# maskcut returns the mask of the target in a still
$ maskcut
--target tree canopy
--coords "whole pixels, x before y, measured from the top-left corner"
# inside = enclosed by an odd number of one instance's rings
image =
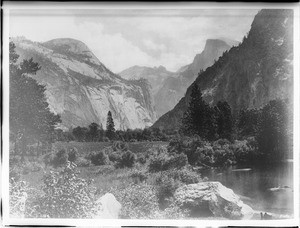
[[[25,149],[26,145],[31,142],[37,141],[42,142],[51,142],[54,137],[54,131],[57,124],[61,122],[60,116],[51,112],[45,94],[46,86],[38,84],[36,80],[29,76],[31,75],[35,75],[40,68],[39,64],[33,61],[33,59],[25,59],[19,63],[17,63],[19,56],[15,51],[16,45],[11,41],[9,45],[10,85],[10,103],[9,108],[10,132],[15,141]]]

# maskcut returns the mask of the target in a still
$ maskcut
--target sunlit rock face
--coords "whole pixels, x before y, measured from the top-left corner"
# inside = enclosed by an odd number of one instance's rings
[[[253,216],[254,212],[252,208],[242,202],[239,196],[235,194],[232,190],[224,186],[219,182],[202,182],[197,184],[192,184],[183,186],[177,189],[174,195],[175,201],[179,206],[189,212],[190,216],[195,217],[207,217],[213,216],[218,217],[222,217],[230,219],[249,219]]]
[[[151,98],[149,86],[141,80],[128,81],[113,73],[103,65],[85,44],[80,41],[72,39],[57,39],[42,43],[34,42],[21,38],[11,38],[16,45],[16,51],[20,56],[19,60],[32,58],[41,65],[41,70],[35,75],[30,76],[36,79],[38,83],[46,85],[46,93],[49,104],[52,111],[60,115],[62,120],[61,128],[67,128],[79,126],[87,126],[93,122],[101,124],[105,129],[107,114],[110,109],[117,129],[140,128],[151,126],[156,119],[156,116]]]
[[[261,10],[255,17],[249,32],[239,46],[233,47],[219,58],[214,64],[198,76],[194,82],[198,84],[202,92],[204,99],[211,105],[215,105],[218,101],[223,100],[227,101],[235,114],[241,109],[260,108],[267,104],[270,100],[279,99],[288,99],[292,103],[293,87],[293,10],[288,10],[274,9],[272,10]],[[154,127],[167,128],[178,128],[180,124],[183,114],[188,107],[191,90],[190,86],[186,92],[185,96],[178,102],[174,109],[165,114],[154,124]]]

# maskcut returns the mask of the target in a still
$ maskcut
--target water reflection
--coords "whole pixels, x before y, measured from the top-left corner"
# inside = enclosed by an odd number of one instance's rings
[[[286,215],[293,215],[293,209],[293,162],[284,162],[276,165],[260,167],[238,167],[236,166],[225,169],[221,169],[207,170],[202,173],[203,176],[207,176],[211,181],[219,181],[227,187],[232,189],[235,193],[241,196],[241,199],[255,210],[260,211],[264,211],[277,214]]]

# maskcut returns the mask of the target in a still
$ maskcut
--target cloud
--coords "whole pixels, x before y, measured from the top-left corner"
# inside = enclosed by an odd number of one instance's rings
[[[48,12],[47,14],[40,12],[37,14],[32,13],[22,14],[14,13],[10,18],[10,36],[24,36],[31,40],[43,42],[56,38],[68,37],[80,40],[85,43],[92,50],[99,60],[114,72],[118,72],[133,65],[154,66],[164,65],[168,69],[174,71],[184,65],[188,64],[193,61],[194,56],[202,51],[204,47],[206,39],[210,38],[225,37],[230,39],[239,40],[249,31],[252,20],[257,10],[246,10],[242,11],[236,10],[215,10],[189,11],[185,10],[176,12],[176,15],[169,10],[167,16],[150,11],[150,15],[130,16],[130,11],[128,15],[103,15],[103,11],[80,11],[80,14],[68,11],[60,13]]]

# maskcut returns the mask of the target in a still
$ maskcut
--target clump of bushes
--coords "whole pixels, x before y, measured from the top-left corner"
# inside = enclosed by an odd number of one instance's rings
[[[115,168],[121,168],[128,167],[130,168],[134,166],[136,159],[136,155],[130,151],[125,151],[125,153],[124,151],[116,162],[115,166],[117,167]]]
[[[43,188],[43,194],[39,195],[33,203],[32,201],[32,207],[36,208],[35,212],[32,217],[62,218],[91,218],[94,213],[95,203],[95,195],[94,197],[95,190],[92,186],[92,182],[79,177],[79,173],[74,163],[67,162],[66,166],[61,171],[57,172],[52,171],[44,176],[43,180],[44,184],[42,190]]]
[[[201,176],[187,167],[186,167],[182,169],[173,169],[161,172],[159,176],[155,179],[156,191],[157,196],[160,208],[164,209],[168,207],[169,207],[172,202],[172,198],[177,188],[178,188],[183,185],[188,184],[197,183],[201,181],[202,181]]]
[[[114,141],[112,145],[113,152],[114,151],[119,151],[117,150],[125,151],[129,150],[129,146],[128,143],[121,141]]]
[[[131,176],[130,174],[131,178],[135,181],[133,182],[137,184],[145,181],[146,181],[148,177],[147,176],[146,172],[142,170],[134,169],[131,174]]]
[[[187,156],[184,154],[174,154],[162,153],[164,154],[160,154],[151,158],[149,165],[149,172],[157,172],[166,170],[174,168],[180,169],[188,164]]]
[[[232,165],[237,163],[241,164],[246,163],[251,164],[255,164],[259,159],[259,155],[257,152],[257,146],[254,138],[241,141],[230,142],[229,140],[225,139],[220,139],[216,141],[212,142],[203,141],[201,138],[196,136],[191,138],[187,137],[180,139],[174,139],[169,143],[168,150],[170,154],[183,153],[187,156],[189,164],[207,167],[220,167]]]
[[[92,164],[91,160],[84,157],[78,157],[78,159],[76,159],[75,164],[79,167],[88,167],[92,165]]]
[[[148,219],[155,218],[155,215],[159,212],[159,207],[157,197],[155,193],[155,188],[151,185],[144,182],[139,184],[132,184],[123,189],[111,189],[111,190],[121,204],[122,205],[120,217],[124,219],[128,218],[135,219]]]
[[[110,161],[109,162],[109,158],[108,156],[104,150],[100,151],[94,152],[91,152],[88,156],[88,157],[91,161],[92,164],[97,166],[104,165],[108,165]]]

